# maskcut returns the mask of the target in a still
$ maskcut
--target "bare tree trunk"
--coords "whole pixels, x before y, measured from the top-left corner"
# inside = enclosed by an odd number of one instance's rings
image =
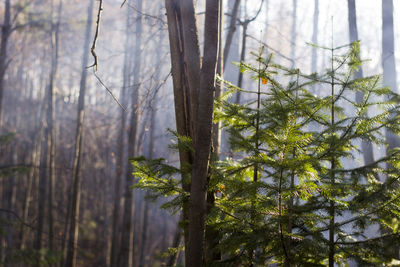
[[[31,198],[32,198],[31,193],[33,186],[33,181],[36,176],[37,178],[37,170],[40,163],[41,147],[40,141],[42,140],[43,131],[40,126],[40,118],[41,116],[39,112],[38,120],[39,130],[37,134],[33,140],[33,146],[31,160],[31,167],[27,176],[27,186],[25,198],[23,206],[23,214],[22,218],[23,222],[27,222],[28,218],[29,211]],[[22,223],[20,231],[20,243],[19,247],[21,250],[25,249],[25,245],[27,237],[26,236],[26,228]]]
[[[317,44],[318,42],[318,35],[319,7],[319,0],[315,0],[314,3],[314,9],[313,24],[312,44]],[[312,47],[312,56],[311,69],[312,73],[315,73],[317,70],[317,49],[316,47]]]
[[[221,259],[221,252],[217,247],[219,243],[220,237],[218,230],[211,226],[206,226],[205,234],[206,244],[206,257],[205,262],[208,264]],[[219,41],[218,46],[218,52],[219,50],[217,65],[217,73],[223,80],[223,65],[224,59],[222,51],[223,18],[223,0],[220,0],[219,5],[219,22],[218,37]],[[221,136],[220,123],[214,123],[212,131],[212,160],[219,160],[220,156],[220,138]],[[215,206],[215,201],[214,192],[207,192],[207,214],[210,214],[212,210]],[[223,89],[223,83],[216,83],[215,98],[219,98]],[[209,174],[208,178],[208,183],[211,178]]]
[[[248,23],[250,22],[246,21],[242,24],[243,29],[242,36],[242,44],[241,51],[240,62],[244,62],[245,61],[246,49],[247,31]],[[239,72],[238,81],[238,87],[241,88],[243,84],[243,72]],[[241,94],[239,90],[236,94],[235,104],[240,104]]]
[[[140,13],[143,9],[143,4],[142,0],[137,0],[137,4],[136,7],[138,11],[139,17],[136,21],[136,36],[135,47],[133,77],[133,88],[131,104],[132,108],[131,113],[131,117],[129,125],[128,144],[128,157],[131,158],[135,157],[136,153],[137,132],[137,128],[139,113],[139,98],[140,80],[141,58],[142,32],[142,16]],[[134,191],[130,188],[134,183],[134,178],[132,175],[132,166],[128,163],[126,166],[125,181],[125,190],[124,209],[122,227],[122,232],[120,249],[117,266],[124,267],[131,267],[133,263],[133,250],[134,252],[133,244],[133,228],[134,202]]]
[[[235,0],[232,10],[230,23],[227,35],[223,52],[223,69],[224,71],[227,64],[227,61],[232,43],[233,38],[236,30],[237,17],[239,12],[240,0]],[[222,45],[222,40],[220,42]]]
[[[2,107],[4,88],[4,79],[8,63],[7,60],[7,47],[8,39],[10,34],[11,26],[11,14],[10,0],[5,0],[4,21],[2,27],[1,33],[0,54],[0,130],[2,127],[2,113],[3,105]]]
[[[292,20],[292,24],[291,41],[291,57],[292,63],[291,68],[294,68],[295,66],[296,48],[297,34],[296,30],[297,22],[297,0],[293,0]]]
[[[184,54],[184,63],[185,69],[184,69],[187,79],[189,87],[189,98],[190,106],[191,118],[197,118],[197,114],[199,94],[200,74],[201,63],[200,54],[200,47],[198,38],[198,34],[196,22],[196,17],[195,13],[194,4],[192,0],[180,0],[181,13],[182,17],[183,41],[185,51]],[[196,128],[197,120],[190,120],[192,137],[193,142],[195,140]]]
[[[358,37],[358,31],[357,24],[356,11],[355,0],[348,0],[348,10],[349,32],[349,36],[350,42],[354,42],[359,40]],[[370,164],[374,162],[374,160],[373,147],[371,143],[364,140],[361,141],[361,146],[363,154],[364,162],[366,164]],[[362,103],[364,95],[362,92],[357,91],[355,96],[357,104],[358,103]],[[360,66],[358,70],[355,74],[355,78],[358,79],[362,79],[363,75],[362,67]]]
[[[46,196],[46,186],[47,188],[47,210],[48,216],[47,218],[49,231],[48,232],[48,244],[49,250],[53,250],[53,240],[54,236],[53,229],[53,210],[52,212],[53,198],[54,171],[55,165],[55,134],[54,123],[55,119],[54,104],[55,100],[54,85],[57,72],[58,58],[59,23],[62,6],[62,1],[60,0],[58,11],[58,21],[55,26],[53,19],[53,9],[52,12],[50,37],[51,51],[51,62],[49,78],[49,82],[46,89],[46,107],[45,118],[43,119],[43,123],[45,130],[45,141],[43,150],[44,154],[41,164],[40,178],[39,183],[38,220],[35,247],[36,251],[42,249],[42,237],[44,221]],[[38,261],[36,265],[40,265]]]
[[[121,116],[121,123],[119,133],[118,146],[118,153],[116,173],[115,177],[114,194],[113,214],[112,231],[112,239],[110,261],[110,267],[116,265],[118,252],[118,248],[120,240],[120,211],[121,207],[120,203],[121,197],[121,185],[122,179],[124,172],[123,170],[124,166],[124,153],[126,129],[127,112],[121,109],[120,118]],[[131,18],[131,10],[127,8],[126,29],[126,36],[124,57],[123,78],[123,85],[121,89],[120,97],[123,105],[127,106],[128,104],[126,100],[127,98],[127,89],[130,84],[130,77],[129,73],[130,67],[129,60],[130,62],[130,51],[129,53],[131,39],[129,35],[129,30]]]
[[[206,13],[205,22],[203,63],[201,68],[199,98],[198,112],[196,116],[196,130],[194,146],[195,155],[194,156],[194,163],[192,169],[192,176],[190,196],[189,238],[189,260],[187,266],[199,267],[203,265],[204,247],[204,236],[206,212],[207,178],[212,137],[212,122],[215,84],[218,51],[219,13],[220,7],[219,0],[206,0]]]
[[[157,96],[158,91],[160,87],[156,87],[153,97],[150,101],[152,102],[150,106],[151,111],[150,120],[150,133],[148,151],[148,158],[153,160],[154,156],[154,149],[156,125],[155,122],[156,118],[158,101]],[[148,222],[150,205],[148,200],[144,199],[143,223],[142,230],[142,236],[141,240],[142,240],[140,252],[139,266],[145,267],[146,263],[145,258],[146,258],[147,246],[148,234],[149,236],[148,229]],[[161,59],[161,47],[157,51],[155,60]],[[159,36],[157,43],[162,43],[163,37],[163,32],[160,31]],[[160,75],[160,71],[158,70],[155,76],[155,80],[158,81]],[[161,65],[161,61],[158,63]],[[146,196],[148,195],[146,192]]]
[[[49,170],[48,193],[48,222],[49,232],[48,236],[49,244],[49,249],[51,252],[54,248],[53,240],[54,242],[54,230],[53,207],[54,191],[55,169],[55,126],[54,128],[55,120],[55,107],[54,109],[55,102],[55,98],[54,87],[58,66],[59,32],[62,8],[62,0],[59,0],[58,12],[58,16],[56,25],[52,24],[52,39],[51,43],[52,49],[52,60],[50,78],[49,87],[48,106],[47,115],[48,135],[47,139],[49,151],[48,152],[48,166]]]
[[[395,63],[394,48],[394,35],[393,12],[393,0],[382,0],[382,56],[383,78],[384,84],[392,89],[393,92],[398,92],[397,83],[397,76]],[[395,148],[400,146],[400,141],[397,135],[390,131],[386,129],[386,140],[388,144],[388,150]]]
[[[165,0],[165,4],[167,12],[169,38],[171,57],[171,61],[173,84],[175,113],[177,133],[182,136],[192,137],[192,132],[191,123],[193,114],[190,111],[190,98],[189,85],[186,74],[184,70],[184,55],[186,51],[183,42],[183,32],[181,11],[179,5],[179,0]],[[189,174],[193,161],[193,156],[191,152],[180,148],[179,152],[180,166],[182,174],[182,188],[189,194],[190,190]],[[188,262],[189,252],[189,233],[188,229],[189,213],[189,204],[187,199],[183,204],[182,216],[185,248],[185,262]]]
[[[177,226],[174,237],[172,247],[175,248],[179,248],[179,246],[181,242],[182,237],[181,230],[179,226]],[[177,262],[179,253],[179,249],[176,253],[170,255],[166,266],[171,267],[175,266]],[[182,220],[182,219],[183,218],[179,219]]]
[[[71,213],[68,246],[65,267],[73,267],[77,266],[76,260],[77,254],[77,247],[79,231],[79,214],[81,194],[81,187],[80,174],[83,140],[84,117],[85,113],[85,98],[87,74],[88,59],[91,34],[91,29],[93,12],[94,0],[91,0],[88,9],[88,14],[85,33],[85,39],[83,49],[82,70],[81,75],[79,96],[78,100],[77,121],[73,167],[72,174],[72,192]]]

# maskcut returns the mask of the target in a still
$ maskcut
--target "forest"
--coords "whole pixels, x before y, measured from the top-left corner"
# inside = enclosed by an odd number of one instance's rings
[[[118,0],[0,0],[0,266],[100,267],[215,266],[400,266],[400,98],[396,65],[400,65],[400,1],[388,0]]]

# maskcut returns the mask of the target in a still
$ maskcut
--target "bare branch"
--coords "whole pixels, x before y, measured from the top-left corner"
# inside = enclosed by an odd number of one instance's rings
[[[97,17],[96,25],[96,29],[94,38],[91,49],[91,53],[94,59],[94,63],[90,66],[87,68],[89,68],[93,67],[95,73],[97,72],[98,64],[98,59],[97,55],[95,51],[99,33],[100,27],[101,15],[103,8],[103,0],[99,0],[99,7]]]

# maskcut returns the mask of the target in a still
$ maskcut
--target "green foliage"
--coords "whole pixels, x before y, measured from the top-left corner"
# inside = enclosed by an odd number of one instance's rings
[[[400,199],[399,181],[400,149],[393,149],[384,156],[368,164],[361,163],[361,142],[368,142],[381,149],[385,148],[384,129],[400,134],[399,96],[381,85],[381,78],[377,75],[354,80],[354,75],[360,66],[358,42],[347,46],[327,49],[332,53],[332,68],[321,74],[308,75],[274,63],[271,56],[264,58],[262,48],[256,56],[257,66],[243,63],[239,65],[241,71],[250,74],[256,85],[254,90],[244,90],[227,83],[228,91],[216,103],[214,119],[222,122],[222,126],[229,134],[229,142],[234,154],[232,158],[210,163],[211,177],[208,190],[216,194],[215,206],[208,215],[207,224],[220,232],[221,239],[219,245],[225,259],[218,266],[237,264],[246,265],[250,264],[267,265],[272,263],[301,266],[327,266],[329,252],[334,248],[334,258],[337,264],[346,265],[349,259],[355,260],[363,265],[381,265],[393,262],[393,246],[399,245]],[[165,207],[179,208],[187,196],[180,186],[179,178],[180,170],[167,165],[162,159],[149,161],[140,158],[133,161],[136,176],[140,178],[137,187],[152,190],[154,197],[163,196],[174,197]],[[237,91],[245,95],[247,100],[240,104],[231,103],[228,98]],[[190,147],[187,141],[178,141],[177,148]],[[355,94],[361,95],[362,101],[354,101]],[[318,96],[311,94],[311,87],[318,92]],[[348,52],[339,54],[346,47]],[[335,239],[329,238],[330,231]]]

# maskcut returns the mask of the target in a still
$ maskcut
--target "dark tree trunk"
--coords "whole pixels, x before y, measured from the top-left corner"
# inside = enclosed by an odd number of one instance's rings
[[[315,0],[314,3],[314,11],[313,22],[313,26],[312,43],[314,44],[318,44],[318,39],[319,11],[319,0]],[[316,47],[312,47],[312,56],[311,69],[312,73],[315,73],[317,70],[317,49]]]
[[[232,43],[233,38],[236,30],[236,26],[238,14],[239,12],[240,0],[235,0],[233,7],[232,7],[230,24],[229,26],[227,35],[223,52],[223,70],[225,70],[225,68],[228,62],[227,61]],[[222,40],[220,42],[222,45]],[[231,1],[228,2],[231,3]]]
[[[296,30],[297,22],[297,0],[293,0],[292,20],[291,41],[291,57],[292,63],[291,68],[293,68],[295,67],[296,55],[296,48],[297,34]]]
[[[121,116],[121,123],[119,132],[118,143],[118,148],[117,165],[115,179],[114,192],[113,215],[111,244],[110,267],[115,266],[117,262],[118,249],[120,240],[120,230],[121,188],[121,184],[124,173],[124,153],[126,130],[127,112],[121,109],[120,118]],[[130,54],[129,50],[131,45],[131,39],[129,36],[129,30],[131,18],[131,11],[127,8],[126,29],[126,36],[124,57],[123,78],[123,85],[121,89],[120,97],[122,102],[122,105],[126,107],[128,105],[127,101],[127,89],[130,85],[130,77],[129,73],[130,67],[129,60],[130,62]]]
[[[382,0],[382,58],[383,76],[384,84],[392,89],[392,91],[396,93],[398,92],[397,83],[397,77],[394,52],[395,54],[394,45],[394,35],[393,12],[393,0]],[[386,129],[386,140],[388,144],[388,150],[395,148],[400,146],[400,141],[397,135],[390,131]]]
[[[4,20],[3,23],[1,31],[0,55],[0,130],[2,127],[2,112],[3,108],[2,101],[3,103],[4,85],[4,79],[8,63],[7,60],[7,46],[10,33],[11,29],[11,13],[10,0],[5,0]]]
[[[136,156],[137,128],[139,113],[139,100],[140,78],[141,60],[142,30],[142,17],[141,13],[143,9],[143,5],[142,0],[137,0],[136,7],[138,11],[139,17],[136,21],[136,35],[133,74],[133,89],[131,97],[131,117],[129,125],[128,142],[128,158],[132,158]],[[125,183],[125,192],[124,207],[121,242],[117,266],[124,267],[131,267],[133,263],[133,250],[134,252],[133,244],[133,226],[134,204],[134,191],[130,188],[134,183],[134,178],[132,175],[132,167],[130,163],[126,164]]]
[[[173,85],[176,125],[177,133],[182,136],[192,137],[191,125],[192,117],[190,110],[191,109],[189,96],[190,96],[188,81],[184,68],[184,60],[185,48],[183,42],[183,32],[181,11],[179,4],[179,0],[165,0],[165,4],[167,12],[169,39],[170,45]],[[181,149],[179,151],[180,166],[182,173],[182,187],[186,192],[190,192],[189,174],[193,160],[193,156],[191,152],[187,150]],[[187,199],[183,204],[182,216],[185,248],[185,261],[188,262],[189,252],[189,234],[188,230],[189,212],[189,204]]]
[[[75,145],[73,166],[72,175],[72,192],[71,213],[68,246],[67,250],[66,267],[73,267],[77,266],[76,260],[77,256],[77,247],[79,231],[79,214],[81,194],[81,185],[80,174],[83,140],[84,117],[85,113],[85,98],[87,74],[87,70],[91,33],[91,29],[93,12],[94,0],[91,0],[88,9],[88,13],[83,51],[82,69],[81,76],[77,115],[77,124],[75,140]]]
[[[196,130],[194,146],[194,163],[192,169],[192,176],[190,196],[189,238],[189,260],[186,264],[194,267],[203,265],[204,245],[204,236],[206,212],[207,178],[212,137],[212,122],[215,84],[218,50],[219,9],[220,7],[219,0],[206,0],[206,13],[205,22],[203,63],[201,68],[198,112],[196,116]]]
[[[358,31],[357,24],[356,11],[355,0],[348,0],[348,12],[349,32],[349,36],[350,42],[354,42],[359,40],[358,37]],[[364,162],[366,164],[370,164],[374,162],[373,145],[369,142],[367,142],[363,140],[361,142],[361,146],[363,154]],[[364,95],[362,92],[357,91],[355,96],[357,104],[358,103],[362,103]],[[362,66],[361,68],[360,66],[358,70],[355,74],[355,78],[360,80],[363,76]]]

